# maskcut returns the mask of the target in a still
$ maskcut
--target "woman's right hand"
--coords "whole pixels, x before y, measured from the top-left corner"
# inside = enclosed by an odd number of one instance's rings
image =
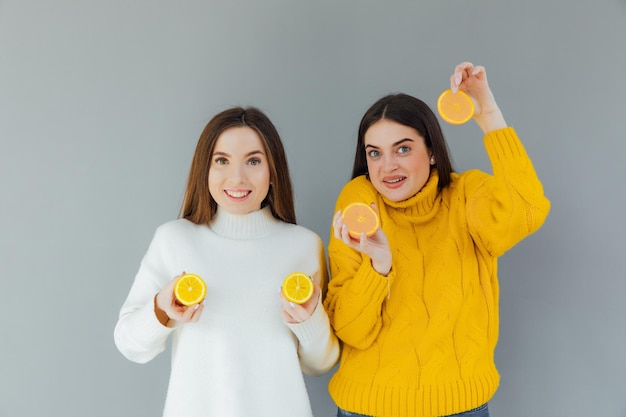
[[[192,322],[197,322],[199,319],[204,307],[204,302],[190,306],[185,306],[178,302],[174,294],[174,289],[177,279],[183,274],[181,274],[169,282],[155,297],[155,313],[163,325],[167,325],[173,321],[181,323]],[[167,320],[163,318],[163,314],[167,316]]]
[[[485,135],[491,131],[507,127],[505,120],[496,102],[493,94],[488,84],[486,71],[483,66],[475,66],[469,62],[463,62],[455,67],[454,72],[450,78],[450,87],[453,92],[460,90],[468,94],[477,105],[474,114],[474,119]]]
[[[380,275],[387,276],[391,269],[392,261],[391,250],[386,236],[380,226],[373,235],[368,238],[363,232],[358,240],[351,236],[346,225],[344,224],[341,209],[334,214],[333,222],[334,236],[338,239],[342,240],[348,246],[365,254],[371,259],[372,266]],[[375,204],[372,204],[372,208],[377,211]]]

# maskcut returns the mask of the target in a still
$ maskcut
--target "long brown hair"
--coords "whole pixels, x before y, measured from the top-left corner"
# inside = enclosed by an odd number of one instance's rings
[[[386,119],[413,128],[424,138],[425,144],[432,153],[435,159],[435,164],[431,169],[436,168],[439,176],[438,189],[441,190],[450,184],[453,169],[445,139],[439,123],[435,115],[426,103],[407,94],[399,93],[385,96],[376,101],[365,113],[360,123],[352,175],[352,179],[361,175],[369,175],[368,171],[364,141],[365,134],[372,125],[382,119]]]
[[[255,107],[235,107],[223,111],[214,116],[205,127],[199,138],[191,165],[183,203],[181,208],[180,217],[198,224],[209,224],[217,211],[217,204],[209,192],[208,177],[211,161],[216,142],[223,132],[230,128],[239,127],[249,127],[258,133],[262,141],[268,161],[270,174],[270,187],[268,193],[261,206],[269,206],[274,217],[285,222],[295,224],[296,220],[292,187],[287,160],[283,145],[276,128],[265,114]]]

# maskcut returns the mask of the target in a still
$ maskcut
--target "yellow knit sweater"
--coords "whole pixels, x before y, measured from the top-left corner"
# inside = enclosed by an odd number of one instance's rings
[[[451,185],[441,192],[437,191],[438,174],[433,171],[426,185],[416,196],[401,202],[391,202],[379,194],[364,175],[354,179],[345,186],[338,199],[336,209],[342,209],[354,201],[375,202],[380,212],[381,226],[389,240],[393,256],[392,270],[387,277],[378,275],[365,255],[350,248],[331,234],[329,248],[331,278],[325,303],[333,327],[343,346],[340,367],[330,381],[329,391],[336,404],[345,410],[378,417],[442,416],[472,409],[488,401],[497,390],[499,375],[494,363],[494,351],[497,343],[499,318],[498,305],[497,257],[540,227],[548,214],[550,205],[523,146],[512,127],[488,133],[483,140],[493,168],[493,175],[474,170],[453,175]]]

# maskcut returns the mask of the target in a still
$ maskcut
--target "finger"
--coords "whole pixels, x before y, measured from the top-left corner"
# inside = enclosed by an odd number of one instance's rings
[[[287,306],[283,308],[288,316],[289,315],[295,322],[300,323],[306,320],[310,315],[305,308],[301,305],[296,304],[289,302]]]
[[[204,304],[203,303],[195,305],[192,309],[193,311],[190,321],[193,322],[198,322],[204,308]]]
[[[295,323],[297,322],[294,309],[295,304],[288,302],[284,297],[280,297],[282,298],[281,303],[282,303],[281,308],[281,314],[283,318],[283,320],[289,323]]]
[[[367,237],[365,233],[366,232],[361,232],[359,239],[359,249],[361,252],[365,252],[366,247],[368,238]]]
[[[347,225],[343,224],[342,223],[341,230],[341,237],[344,243],[351,247],[355,247],[354,246],[351,235],[349,233]]]
[[[195,304],[197,305],[189,306],[185,307],[185,309],[182,315],[182,320],[186,322],[192,321],[192,320],[194,313],[202,306],[199,304]]]
[[[473,76],[477,76],[477,78],[481,79],[486,77],[486,70],[484,66],[475,66],[472,71],[471,73]]]
[[[340,210],[334,215],[333,222],[333,227],[334,235],[337,239],[341,239],[341,230],[343,222],[342,219],[341,211]]]
[[[474,65],[470,62],[465,61],[459,64],[455,68],[453,78],[454,84],[457,88],[461,85],[463,81],[469,77],[474,67]]]

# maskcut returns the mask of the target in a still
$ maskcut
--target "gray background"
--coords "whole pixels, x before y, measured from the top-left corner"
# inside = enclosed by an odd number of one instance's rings
[[[509,124],[514,125],[526,146],[554,206],[544,227],[501,258],[501,337],[496,357],[503,381],[490,406],[493,416],[626,416],[626,318],[624,259],[626,71],[626,0],[426,1],[162,1],[0,0],[0,256],[1,268],[0,413],[1,417],[68,416],[157,416],[161,413],[169,369],[169,351],[145,366],[129,362],[116,351],[112,335],[118,312],[156,226],[177,216],[193,151],[201,130],[212,115],[232,105],[257,105],[275,122],[285,142],[296,191],[298,222],[318,232],[326,243],[336,195],[349,176],[358,122],[366,108],[382,95],[400,90],[417,96],[434,106],[454,67],[462,59],[486,66],[493,90]],[[490,168],[476,124],[444,126],[457,170]],[[316,417],[335,415],[335,408],[326,391],[329,375],[307,379]]]

